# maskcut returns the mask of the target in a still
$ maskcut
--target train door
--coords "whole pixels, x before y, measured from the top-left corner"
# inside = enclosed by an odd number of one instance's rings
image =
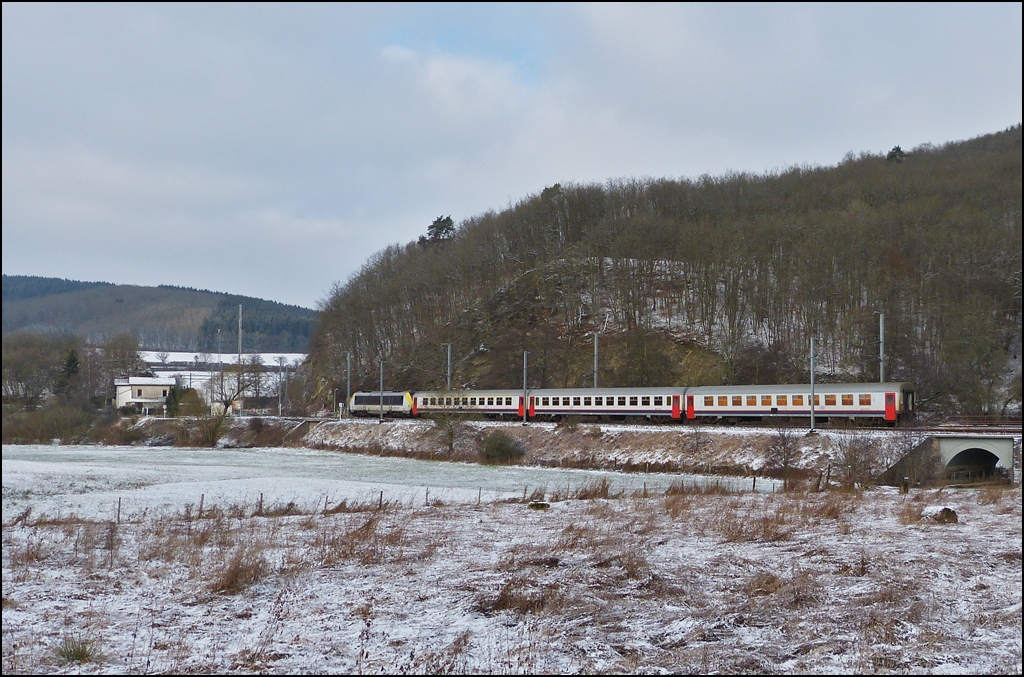
[[[412,396],[412,417],[418,417],[418,404],[419,396]]]
[[[885,412],[884,417],[886,421],[896,421],[897,417],[896,410],[896,394],[888,392],[885,395]]]
[[[695,418],[694,395],[686,395],[686,417],[691,420]]]
[[[681,414],[680,405],[680,395],[676,394],[677,395],[672,395],[672,418],[676,420],[680,419]]]
[[[518,417],[521,418],[524,416],[525,400],[524,396],[519,396],[518,399],[519,404],[518,405]]]
[[[535,418],[535,402],[536,398],[531,395],[529,399],[529,418]]]

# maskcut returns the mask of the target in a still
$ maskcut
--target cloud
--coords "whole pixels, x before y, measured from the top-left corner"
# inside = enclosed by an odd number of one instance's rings
[[[1018,123],[1021,115],[1021,6],[753,5],[323,5],[294,7],[212,5],[4,5],[3,10],[3,272],[202,286],[311,305],[337,280],[347,279],[377,249],[416,238],[439,213],[460,219],[514,202],[555,182],[587,182],[634,176],[685,176],[839,161],[845,153],[964,138]],[[156,243],[162,256],[143,266],[134,260]]]

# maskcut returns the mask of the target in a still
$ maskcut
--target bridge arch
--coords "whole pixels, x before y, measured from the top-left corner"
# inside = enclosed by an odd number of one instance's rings
[[[938,436],[939,453],[944,470],[945,478],[950,481],[982,481],[999,477],[1011,472],[1013,467],[1013,439],[992,437]]]

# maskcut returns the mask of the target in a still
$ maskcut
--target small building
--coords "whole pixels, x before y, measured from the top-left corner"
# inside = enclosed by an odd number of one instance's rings
[[[164,414],[166,402],[171,390],[177,384],[174,378],[145,377],[129,377],[131,378],[115,379],[115,404],[118,409],[129,407],[134,408],[141,414]]]

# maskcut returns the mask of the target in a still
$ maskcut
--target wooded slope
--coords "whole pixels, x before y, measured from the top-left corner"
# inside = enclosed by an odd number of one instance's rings
[[[505,209],[468,218],[451,232],[434,224],[427,239],[382,250],[325,301],[311,347],[311,369],[323,388],[345,384],[345,351],[352,351],[359,385],[375,386],[378,358],[385,359],[387,383],[398,388],[431,388],[445,385],[445,342],[454,344],[455,387],[521,387],[523,350],[530,350],[529,383],[536,387],[590,385],[592,378],[592,331],[601,331],[600,384],[606,386],[729,383],[806,382],[810,337],[818,338],[820,379],[873,380],[878,379],[878,312],[886,313],[886,379],[914,381],[924,407],[967,412],[996,411],[1020,404],[1021,286],[1021,127],[962,142],[916,148],[903,156],[851,155],[835,167],[801,167],[760,175],[740,173],[694,179],[627,179],[598,184],[556,184]]]
[[[98,345],[110,337],[123,333],[135,334],[142,349],[214,352],[218,349],[217,329],[221,329],[220,344],[229,353],[237,348],[237,310],[240,303],[243,307],[243,338],[245,351],[306,352],[316,312],[312,310],[254,298],[169,286],[150,287],[64,280],[53,278],[3,275],[3,332],[32,331],[76,334]]]

